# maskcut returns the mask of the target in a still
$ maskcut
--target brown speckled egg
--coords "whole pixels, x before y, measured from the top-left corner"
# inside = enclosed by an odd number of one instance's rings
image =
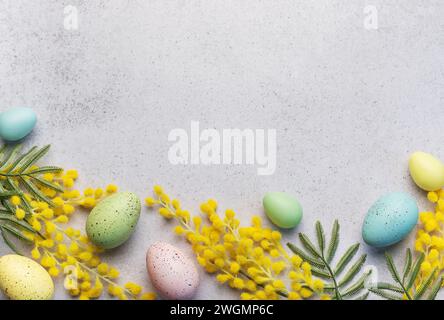
[[[28,258],[13,254],[0,257],[0,288],[6,296],[13,300],[47,300],[53,298],[54,288],[53,282],[47,271],[38,263]]]
[[[163,298],[175,300],[190,299],[193,297],[199,284],[199,277],[198,272],[192,260],[187,257],[177,248],[169,244],[161,242],[155,242],[148,250],[146,260],[148,274],[153,284]]]

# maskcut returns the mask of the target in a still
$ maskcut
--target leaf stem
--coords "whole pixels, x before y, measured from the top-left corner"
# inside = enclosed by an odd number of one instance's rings
[[[334,273],[331,268],[329,264],[325,259],[323,254],[319,256],[321,260],[324,264],[327,269],[327,270],[330,275],[333,282],[335,294],[337,300],[343,300],[342,297],[341,293],[340,293],[338,284]]]
[[[398,282],[401,286],[401,287],[406,295],[406,296],[408,299],[409,300],[413,300],[411,296],[404,286],[404,284],[402,282],[398,281]]]

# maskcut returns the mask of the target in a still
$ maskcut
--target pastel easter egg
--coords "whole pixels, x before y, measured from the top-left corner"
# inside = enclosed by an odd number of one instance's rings
[[[279,192],[270,192],[272,193],[267,193],[263,199],[263,204],[266,214],[271,221],[277,226],[283,228],[293,228],[297,226],[300,222],[303,214],[301,205],[295,198],[285,193]]]
[[[106,198],[97,204],[93,209],[87,219],[86,226],[86,231],[89,238],[93,243],[102,248],[109,249],[117,247],[127,241],[132,234],[135,228],[139,218],[141,209],[141,204],[139,199],[135,194],[128,192],[120,192]]]
[[[0,288],[6,296],[13,300],[48,300],[52,298],[54,293],[54,284],[48,272],[38,263],[28,258],[18,255],[12,254],[3,256],[0,259]]]
[[[394,192],[383,196],[376,201],[367,212],[362,229],[362,235],[364,240],[368,245],[376,247],[384,247],[392,245],[404,239],[414,228],[418,220],[418,207],[415,200],[408,194],[400,192]]]
[[[26,136],[32,131],[35,126],[37,119],[36,115],[32,109],[23,107],[16,107],[4,112],[0,114],[0,137],[7,141],[11,142],[20,140]]]
[[[147,253],[146,260],[148,274],[154,286],[163,298],[175,300],[190,299],[195,295],[199,284],[199,275],[194,263],[177,248],[167,243],[159,242],[155,242],[149,249]]]
[[[432,155],[428,153],[422,152],[414,152],[410,158],[409,163],[409,168],[411,176],[415,183],[422,189],[428,191],[435,191],[441,189],[444,185],[444,164],[440,160],[436,158]]]

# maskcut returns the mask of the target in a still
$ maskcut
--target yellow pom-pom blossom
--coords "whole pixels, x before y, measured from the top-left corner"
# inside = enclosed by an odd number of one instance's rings
[[[416,251],[424,253],[425,257],[424,261],[421,265],[421,273],[417,285],[418,286],[433,272],[435,272],[435,277],[440,277],[444,270],[444,190],[427,192],[427,199],[435,206],[434,211],[428,211],[420,213],[419,223],[415,240],[414,247]]]
[[[100,255],[103,250],[92,244],[86,235],[71,227],[66,226],[72,216],[79,207],[92,208],[110,194],[117,192],[117,185],[109,184],[105,189],[97,188],[88,188],[82,192],[73,189],[75,182],[78,178],[78,173],[75,169],[59,173],[47,173],[43,175],[42,184],[38,185],[39,193],[33,192],[34,195],[26,194],[22,197],[12,196],[9,201],[15,213],[16,218],[20,220],[27,218],[30,225],[40,234],[23,231],[23,235],[33,242],[33,248],[31,252],[31,257],[39,262],[45,268],[52,277],[65,276],[64,285],[69,294],[82,300],[98,299],[106,289],[112,296],[122,300],[133,299],[154,299],[155,295],[151,293],[142,293],[142,287],[134,283],[130,282],[125,285],[120,285],[116,282],[119,276],[119,270],[101,261]],[[47,187],[49,183],[57,187],[57,191]]]
[[[15,215],[17,219],[22,220],[25,218],[26,214],[26,213],[23,209],[19,208],[17,208],[15,212]]]
[[[324,285],[322,281],[312,277],[311,270],[301,258],[286,251],[281,242],[282,236],[280,232],[263,227],[260,218],[256,216],[252,218],[251,226],[242,227],[233,210],[227,210],[222,217],[217,212],[218,203],[212,199],[200,205],[202,214],[193,217],[186,211],[182,209],[178,200],[171,200],[160,186],[154,186],[154,197],[147,197],[145,203],[150,207],[157,206],[160,215],[167,219],[174,219],[179,224],[173,228],[175,233],[184,237],[191,245],[199,264],[209,273],[215,274],[217,282],[228,285],[233,288],[241,291],[240,298],[249,300],[258,299],[275,299],[286,298],[295,300],[316,297],[326,299],[330,296],[323,293]]]
[[[16,206],[17,206],[21,204],[21,201],[20,197],[16,196],[12,196],[10,200],[13,205]]]

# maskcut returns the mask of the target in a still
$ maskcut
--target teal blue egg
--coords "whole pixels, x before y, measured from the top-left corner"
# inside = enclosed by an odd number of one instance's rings
[[[296,199],[288,194],[281,192],[271,192],[267,193],[263,199],[263,204],[266,214],[271,221],[277,226],[281,228],[293,228],[297,226],[300,222],[303,214],[301,205]]]
[[[6,111],[0,114],[0,137],[7,141],[11,142],[20,140],[26,136],[32,131],[35,126],[37,119],[35,112],[32,109],[23,107],[17,107]]]
[[[414,228],[418,220],[419,212],[416,200],[408,194],[400,192],[394,192],[383,196],[376,201],[367,212],[362,229],[362,235],[365,242],[369,245],[375,247],[386,247],[394,244],[405,238]]]

